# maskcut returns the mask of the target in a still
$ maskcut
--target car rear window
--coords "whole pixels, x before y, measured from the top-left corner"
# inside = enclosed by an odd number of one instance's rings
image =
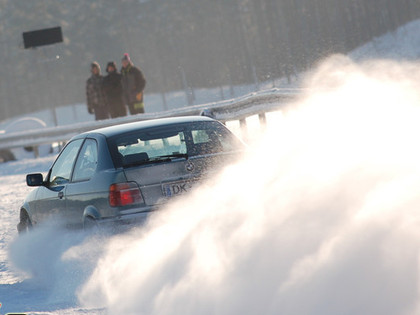
[[[169,157],[173,156],[186,157],[195,156],[234,151],[239,149],[240,143],[236,137],[223,125],[217,121],[211,122],[198,122],[194,123],[163,126],[156,128],[142,129],[112,137],[107,141],[116,166],[132,165],[135,162],[139,162],[146,161],[162,157]]]

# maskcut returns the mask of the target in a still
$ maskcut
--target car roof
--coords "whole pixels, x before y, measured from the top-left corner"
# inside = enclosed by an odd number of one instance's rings
[[[184,116],[180,117],[175,117],[154,119],[120,124],[112,126],[97,129],[82,133],[73,138],[80,138],[95,134],[101,134],[108,138],[116,135],[121,134],[135,130],[142,129],[152,128],[156,127],[173,125],[178,124],[186,124],[195,122],[212,121],[216,121],[213,119],[208,117],[202,116]]]

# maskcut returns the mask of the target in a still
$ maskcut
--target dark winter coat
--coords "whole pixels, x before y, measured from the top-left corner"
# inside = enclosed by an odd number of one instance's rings
[[[121,69],[122,82],[124,97],[126,104],[133,104],[139,102],[143,102],[143,96],[140,101],[136,99],[137,94],[143,92],[146,84],[146,81],[142,72],[136,67],[132,65],[128,65],[130,66]]]
[[[86,93],[87,105],[89,113],[95,113],[96,120],[108,118],[108,106],[105,94],[103,88],[103,77],[100,75],[93,75],[86,81]]]
[[[103,84],[104,90],[109,108],[111,118],[121,117],[122,116],[126,116],[127,112],[125,104],[123,100],[123,91],[121,79],[122,75],[115,71],[110,73],[104,77]]]

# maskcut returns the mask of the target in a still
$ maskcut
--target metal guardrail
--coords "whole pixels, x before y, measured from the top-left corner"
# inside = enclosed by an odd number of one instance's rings
[[[300,94],[300,90],[296,89],[273,89],[267,91],[249,94],[245,96],[231,100],[192,106],[156,113],[147,113],[105,120],[65,125],[54,127],[49,127],[33,130],[27,130],[19,132],[0,134],[0,149],[10,149],[18,147],[30,147],[57,142],[63,142],[67,141],[73,136],[80,133],[95,129],[123,123],[169,117],[198,115],[205,109],[211,110],[216,119],[224,122],[238,120],[243,124],[247,117],[255,115],[260,115],[260,119],[265,113],[278,110],[292,101]]]

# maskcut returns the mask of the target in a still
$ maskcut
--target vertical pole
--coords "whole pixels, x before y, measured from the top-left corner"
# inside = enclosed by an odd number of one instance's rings
[[[54,126],[58,126],[58,121],[57,112],[55,107],[54,107],[51,109],[53,118]]]
[[[248,138],[248,133],[246,119],[244,118],[239,120],[241,133],[242,134],[242,138],[246,141]]]
[[[47,80],[47,89],[48,91],[52,84],[50,69],[50,62],[53,62],[54,60],[49,59],[45,49],[41,48],[42,53],[43,51],[43,56],[45,59],[41,62],[45,63],[45,69]],[[47,105],[50,107],[52,118],[53,118],[54,126],[58,126],[58,121],[56,109],[57,104],[54,103],[57,98],[56,98],[54,93],[52,93],[50,99],[49,97],[50,102],[51,103]]]
[[[40,157],[39,156],[39,147],[38,146],[34,146],[33,149],[35,159],[36,158]]]
[[[266,125],[266,116],[265,112],[261,113],[260,112],[259,117],[260,125],[262,129],[264,129]]]
[[[225,100],[224,92],[223,87],[222,85],[219,85],[220,93],[221,100]]]
[[[164,90],[162,93],[161,91],[161,95],[163,103],[163,110],[165,111],[169,110],[168,109],[167,101],[166,98]]]
[[[78,117],[76,104],[73,104],[72,106],[72,110],[74,121],[78,121]]]

